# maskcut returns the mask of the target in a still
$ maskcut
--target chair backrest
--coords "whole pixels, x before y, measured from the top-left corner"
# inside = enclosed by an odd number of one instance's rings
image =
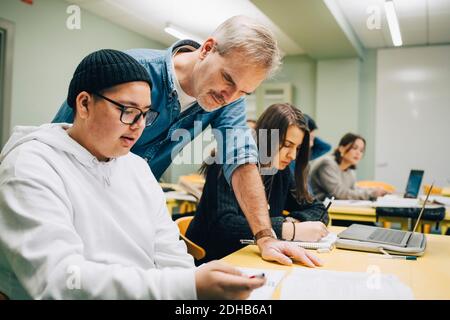
[[[358,181],[356,184],[356,186],[364,188],[371,188],[378,187],[382,188],[386,191],[392,193],[395,191],[395,187],[393,185],[383,182],[377,181],[373,181],[366,180],[362,181]]]
[[[443,188],[441,187],[435,186],[434,185],[430,194],[431,195],[441,195],[443,190]],[[432,185],[426,184],[424,184],[423,187],[423,191],[426,195],[427,194],[431,186]]]
[[[184,240],[187,246],[188,252],[190,254],[197,260],[199,260],[205,257],[206,253],[204,249],[187,238],[185,235],[189,225],[193,218],[192,216],[188,216],[186,217],[182,217],[178,219],[175,221],[179,229],[181,238]]]

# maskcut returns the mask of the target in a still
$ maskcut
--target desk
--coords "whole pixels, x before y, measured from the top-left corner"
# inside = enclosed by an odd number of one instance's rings
[[[376,213],[375,208],[369,207],[343,206],[333,206],[332,204],[328,211],[330,219],[330,225],[333,220],[349,220],[363,222],[377,222]],[[442,234],[445,234],[447,230],[450,226],[450,207],[446,207],[446,214],[444,220],[439,223],[441,228]],[[403,223],[407,220],[404,218],[395,218],[393,217],[389,220],[393,222],[398,222],[402,224],[402,229],[407,230],[407,224]],[[423,221],[422,225],[423,224],[435,224],[435,222]]]
[[[377,222],[376,217],[376,212],[375,208],[369,207],[364,207],[342,206],[334,206],[332,205],[328,211],[331,222],[334,220],[348,220],[366,222]]]
[[[444,220],[440,223],[443,235],[444,233],[445,235],[447,231],[450,227],[450,207],[447,207],[446,210],[446,214]]]
[[[192,212],[196,210],[197,203],[197,199],[193,196],[187,193],[182,187],[177,184],[165,183],[159,183],[162,188],[170,188],[174,190],[174,191],[165,192],[166,201],[166,205],[168,209],[169,214],[184,214],[188,212]]]
[[[416,261],[384,259],[371,256],[370,253],[337,249],[329,253],[317,254],[324,262],[322,269],[326,270],[360,272],[366,272],[371,268],[379,268],[380,272],[388,274],[396,274],[402,282],[411,287],[414,295],[415,299],[450,299],[450,237],[439,235],[427,235],[427,248],[425,254]],[[291,271],[293,268],[304,267],[298,264],[291,266],[283,266],[279,264],[265,261],[260,258],[259,251],[256,246],[250,245],[230,255],[223,258],[222,260],[233,265],[242,267],[286,270]],[[341,227],[329,227],[330,231],[338,233],[345,229]],[[274,299],[279,299],[281,283],[277,288],[273,296]]]

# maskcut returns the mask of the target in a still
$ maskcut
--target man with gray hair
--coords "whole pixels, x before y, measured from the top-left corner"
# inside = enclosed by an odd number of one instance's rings
[[[245,214],[260,249],[263,259],[277,261],[283,264],[292,264],[292,258],[310,266],[314,265],[304,250],[295,245],[279,241],[271,228],[264,188],[256,165],[258,155],[256,145],[246,124],[245,101],[244,96],[252,93],[269,76],[280,66],[280,53],[274,36],[268,29],[248,17],[236,16],[225,21],[201,44],[188,40],[178,41],[165,51],[148,49],[134,49],[125,51],[146,68],[153,84],[151,92],[153,108],[158,116],[145,130],[131,151],[142,157],[149,165],[155,177],[159,179],[178,153],[203,130],[210,125],[218,143],[216,161],[224,163],[224,174],[234,191],[240,205]],[[65,102],[52,122],[72,122],[74,113],[71,107]]]

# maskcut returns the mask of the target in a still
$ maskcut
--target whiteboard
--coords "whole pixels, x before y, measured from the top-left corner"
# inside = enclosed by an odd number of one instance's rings
[[[377,56],[377,81],[375,161],[375,179],[393,184],[400,193],[404,191],[410,169],[421,169],[425,170],[423,183],[429,184],[434,180],[437,186],[450,186],[450,45],[440,46],[417,47],[379,50]]]

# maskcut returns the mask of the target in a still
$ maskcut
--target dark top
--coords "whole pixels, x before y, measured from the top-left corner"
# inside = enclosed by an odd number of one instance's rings
[[[222,171],[222,165],[214,164],[209,167],[203,192],[195,215],[186,233],[188,238],[205,249],[206,257],[196,263],[202,263],[212,260],[221,258],[245,246],[240,243],[240,239],[253,239],[253,235],[246,219],[230,186],[226,181]],[[289,167],[271,176],[262,176],[270,208],[269,212],[271,219],[272,226],[278,238],[281,238],[282,224],[285,217],[282,213],[284,209],[290,212],[290,216],[301,221],[318,221],[323,214],[322,222],[328,225],[328,215],[322,202],[315,200],[311,203],[304,201],[297,201],[293,190],[295,183]]]

